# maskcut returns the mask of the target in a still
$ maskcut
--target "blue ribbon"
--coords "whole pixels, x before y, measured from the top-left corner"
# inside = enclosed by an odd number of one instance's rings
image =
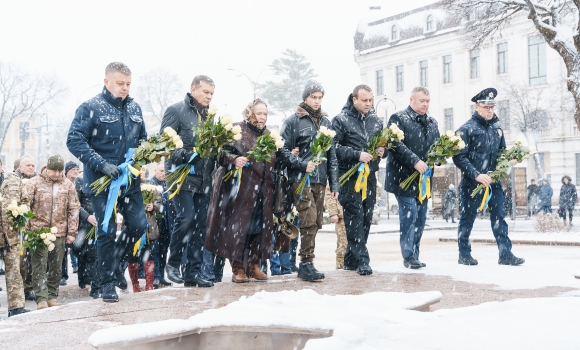
[[[360,162],[360,164],[357,170],[357,174],[361,174],[359,173],[363,172],[365,164],[364,162]],[[365,180],[364,176],[363,178],[362,176],[361,182],[364,182]]]
[[[306,186],[309,187],[310,187],[310,173],[307,173],[306,176]],[[300,201],[301,200],[304,189],[302,189],[302,192],[301,192],[298,200]]]
[[[139,248],[139,250],[143,250],[141,249],[145,246],[147,237],[146,236],[146,231],[140,238],[141,240]]]
[[[422,177],[421,198],[425,196],[426,195],[427,187],[427,178],[432,176],[433,172],[433,168],[429,167],[428,168],[425,172]]]
[[[190,171],[189,174],[192,175],[196,174],[195,171],[195,169],[193,165],[189,164],[198,154],[197,152],[194,152],[187,162],[176,167],[172,170],[168,171],[171,173],[174,172],[179,169],[185,166],[189,166],[190,167]]]
[[[121,175],[116,179],[112,181],[109,187],[109,191],[108,195],[102,227],[105,234],[108,232],[109,221],[115,208],[120,189],[122,187],[126,187],[129,185],[129,181],[130,177],[134,179],[137,178],[129,171],[129,165],[133,165],[134,163],[132,159],[135,149],[131,148],[127,151],[125,163],[118,166],[121,171]]]
[[[488,203],[492,197],[492,189],[491,185],[487,185],[489,186],[489,195],[486,200],[484,205],[484,209],[487,208],[488,208]]]

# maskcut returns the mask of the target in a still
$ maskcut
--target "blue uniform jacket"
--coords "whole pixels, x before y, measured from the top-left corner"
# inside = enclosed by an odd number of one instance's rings
[[[461,126],[457,131],[465,143],[465,147],[457,156],[453,157],[453,162],[462,172],[462,180],[467,185],[473,185],[478,183],[474,179],[480,174],[495,171],[497,164],[497,157],[506,147],[504,135],[498,117],[494,115],[492,119],[487,121],[475,111],[471,119]]]
[[[119,165],[125,161],[126,153],[129,148],[136,148],[143,141],[147,140],[147,134],[140,106],[128,95],[124,100],[114,97],[104,86],[102,92],[79,106],[76,112],[67,136],[67,146],[70,152],[84,164],[83,179],[83,192],[91,193],[89,185],[104,175],[101,171],[106,162]],[[140,191],[140,182],[138,177],[127,192]]]

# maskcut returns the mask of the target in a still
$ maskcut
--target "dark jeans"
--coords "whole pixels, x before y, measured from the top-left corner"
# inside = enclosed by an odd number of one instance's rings
[[[174,198],[176,217],[170,242],[170,253],[167,264],[178,269],[181,266],[183,257],[185,254],[185,266],[182,270],[184,280],[190,279],[200,273],[203,257],[204,244],[206,236],[207,216],[210,194],[197,193],[181,190]]]
[[[147,227],[147,222],[143,205],[143,200],[141,191],[136,191],[126,195],[123,193],[124,189],[122,187],[117,203],[118,210],[125,219],[125,227],[115,242],[117,225],[113,214],[109,222],[108,231],[104,232],[101,225],[104,215],[108,192],[107,190],[98,196],[91,196],[94,210],[94,214],[98,223],[97,250],[101,282],[103,286],[117,283],[114,273],[116,267],[119,262],[131,252],[135,243],[145,231]]]
[[[572,222],[573,216],[573,212],[574,208],[573,206],[571,207],[561,207],[559,210],[559,216],[564,220],[566,220],[566,213],[568,213],[568,216],[569,222]]]
[[[299,245],[298,239],[299,241],[299,236],[294,239],[291,240],[291,244],[290,251],[287,253],[290,255],[289,258],[289,266],[296,266],[296,262],[298,243]]]
[[[492,196],[488,204],[491,228],[499,249],[499,257],[502,258],[511,256],[512,243],[508,236],[508,226],[505,220],[504,193],[501,184],[492,184]],[[471,245],[469,241],[469,237],[480,205],[483,197],[484,191],[480,191],[474,198],[471,198],[471,192],[475,189],[475,185],[467,186],[462,184],[460,187],[460,195],[463,206],[460,217],[458,228],[458,237],[459,255],[464,256],[471,255]]]
[[[342,188],[338,199],[343,208],[344,219],[347,238],[347,246],[344,258],[344,266],[356,267],[370,263],[370,257],[366,245],[372,221],[374,207],[376,200],[376,180],[375,173],[371,172],[368,179],[367,190],[367,197],[363,202],[362,197],[362,192],[354,192],[354,186],[358,174],[354,174]]]
[[[416,259],[419,259],[420,251],[420,244],[426,221],[426,216],[428,208],[428,199],[425,199],[421,204],[416,197],[396,196],[399,208],[400,232],[400,244],[402,256],[404,259],[412,256]]]
[[[218,256],[204,248],[203,257],[203,262],[201,270],[201,276],[206,280],[221,282],[223,277],[223,270],[225,263],[225,258]]]
[[[68,255],[69,253],[71,258],[71,262],[73,269],[78,266],[78,261],[77,257],[72,248],[72,244],[66,244],[66,248],[63,260],[62,267],[62,278],[68,280]]]
[[[162,231],[158,239],[154,241],[153,245],[152,254],[154,262],[155,276],[156,279],[160,279],[164,278],[165,268],[167,261],[167,254],[170,243],[170,239],[171,237],[170,232]]]

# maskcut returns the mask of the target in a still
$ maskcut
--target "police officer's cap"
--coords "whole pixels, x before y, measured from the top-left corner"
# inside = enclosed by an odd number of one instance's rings
[[[495,98],[497,95],[497,90],[494,88],[486,88],[474,96],[471,100],[473,102],[477,103],[492,104],[496,104]]]

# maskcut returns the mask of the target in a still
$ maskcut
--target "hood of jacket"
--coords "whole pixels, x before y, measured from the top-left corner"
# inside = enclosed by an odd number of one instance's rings
[[[374,107],[370,107],[372,108],[365,114],[360,113],[356,108],[354,105],[352,92],[348,97],[346,102],[342,109],[342,110],[347,116],[359,119],[364,121],[369,115],[371,115],[375,114],[374,111]]]
[[[564,179],[568,179],[568,184],[571,185],[572,185],[572,178],[570,176],[566,175],[564,175],[561,180],[562,184],[564,184]]]

